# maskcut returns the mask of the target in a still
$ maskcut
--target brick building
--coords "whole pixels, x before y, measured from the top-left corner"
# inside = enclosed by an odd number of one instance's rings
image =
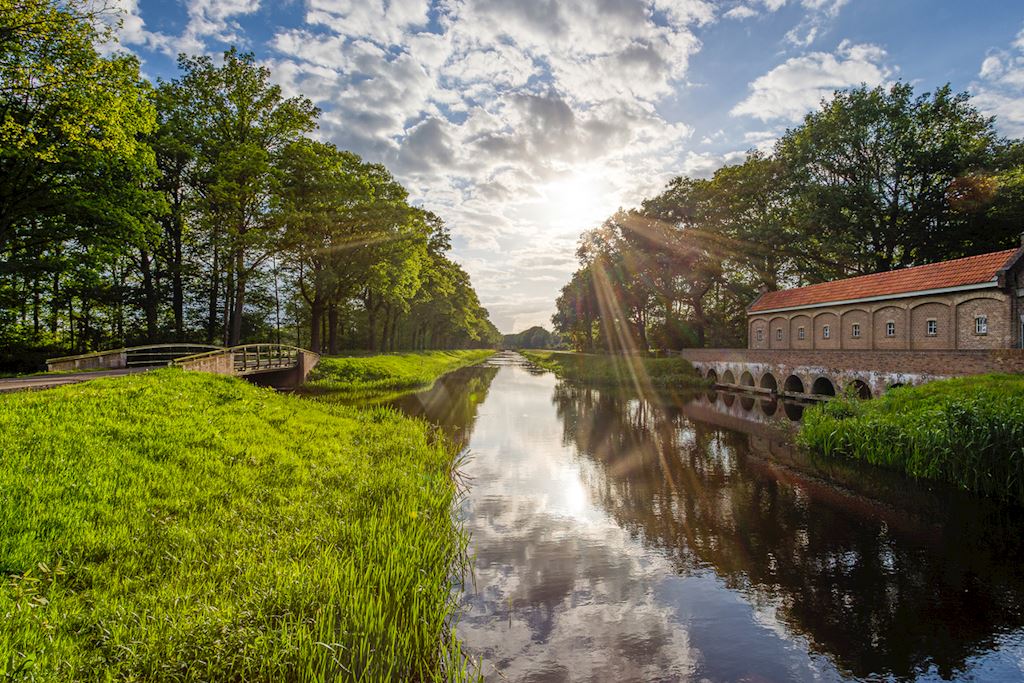
[[[1014,249],[763,294],[748,309],[748,349],[819,350],[923,350],[932,351],[1024,348],[1024,247]]]

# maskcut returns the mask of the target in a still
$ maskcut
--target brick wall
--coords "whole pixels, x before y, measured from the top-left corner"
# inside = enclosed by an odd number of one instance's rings
[[[1016,294],[994,288],[924,297],[910,297],[874,302],[825,307],[778,313],[750,314],[748,320],[748,348],[763,349],[921,350],[990,349],[1019,347],[1019,305],[1015,304]],[[988,328],[987,334],[977,334],[975,321],[980,316],[986,316]],[[929,334],[928,321],[934,321],[935,334]],[[804,328],[805,339],[799,339],[799,329]],[[859,336],[854,336],[855,325],[859,326]],[[888,335],[890,322],[894,333]],[[777,337],[779,329],[783,331],[782,338]]]
[[[686,349],[681,352],[683,358],[692,362],[717,362],[799,367],[818,367],[840,372],[857,371],[945,376],[980,374],[998,372],[1024,374],[1024,350],[1014,349],[945,351],[785,350],[713,349]]]

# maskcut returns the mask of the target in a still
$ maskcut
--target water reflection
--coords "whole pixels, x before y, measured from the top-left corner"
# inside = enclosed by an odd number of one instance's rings
[[[629,394],[570,386],[503,356],[500,366],[466,372],[446,384],[447,400],[417,400],[421,413],[469,433],[471,487],[461,512],[472,534],[476,560],[475,584],[463,594],[465,613],[457,631],[492,680],[669,680],[750,681],[951,678],[1006,680],[1022,678],[1022,524],[1018,512],[918,486],[888,473],[839,462],[810,460],[789,448],[788,410],[734,400],[723,394],[643,400]]]

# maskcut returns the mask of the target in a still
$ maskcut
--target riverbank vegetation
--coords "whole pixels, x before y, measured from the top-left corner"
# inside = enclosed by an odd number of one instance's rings
[[[552,372],[560,378],[579,383],[600,386],[627,386],[643,390],[653,388],[702,388],[708,383],[699,375],[688,361],[678,357],[658,358],[624,355],[610,355],[555,351],[529,351],[523,350],[522,354],[533,363]]]
[[[253,341],[287,343],[332,353],[354,348],[375,350],[483,347],[501,341],[464,270],[448,256],[452,241],[439,216],[412,205],[407,191],[385,167],[311,138],[320,118],[318,108],[305,96],[287,97],[255,55],[230,49],[220,57],[181,56],[178,77],[152,84],[141,76],[137,58],[116,49],[113,7],[81,0],[29,0],[5,5],[0,14],[0,105],[5,115],[0,141],[0,370],[39,370],[43,357],[164,341],[234,344]]]
[[[1013,375],[986,375],[937,381],[915,387],[899,388],[870,401],[843,398],[810,408],[805,412],[798,438],[800,443],[824,455],[851,458],[902,471],[913,477],[946,482],[968,491],[1007,500],[1024,502],[1024,377]]]
[[[440,377],[455,370],[482,362],[494,354],[493,350],[455,350],[447,351],[414,352],[367,356],[323,357],[310,375],[303,389],[312,392],[330,392],[333,396],[348,397],[362,397],[428,388]]]
[[[887,86],[841,90],[780,137],[771,150],[750,152],[742,163],[723,166],[708,179],[679,176],[635,209],[617,212],[601,226],[583,235],[577,254],[580,266],[559,296],[553,326],[579,350],[635,350],[746,346],[746,309],[762,292],[1017,247],[1024,208],[1024,140],[1000,138],[993,119],[980,114],[967,93],[955,94],[947,86],[919,95],[909,83]]]
[[[168,369],[142,375],[0,397],[0,577],[0,678],[35,680],[332,680],[444,680],[465,678],[464,662],[448,621],[455,608],[451,582],[465,566],[466,538],[452,521],[454,452],[424,423],[387,410],[345,408],[278,394],[234,379]]]

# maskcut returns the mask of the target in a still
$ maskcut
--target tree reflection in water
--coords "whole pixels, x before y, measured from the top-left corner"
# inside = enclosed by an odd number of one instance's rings
[[[496,363],[449,376],[430,393],[403,401],[403,408],[443,425],[451,434],[468,438],[470,488],[459,515],[473,535],[475,581],[461,597],[465,612],[456,629],[468,652],[485,661],[484,672],[491,680],[782,680],[905,679],[963,676],[993,679],[1021,678],[1024,580],[1019,571],[1024,526],[1018,512],[944,491],[928,490],[882,470],[804,457],[787,445],[792,433],[790,406],[723,393],[644,400],[626,393],[573,387],[505,355]]]
[[[771,607],[793,632],[805,636],[815,650],[832,658],[840,668],[860,677],[885,673],[905,679],[933,664],[945,678],[962,669],[967,659],[991,646],[998,635],[1021,626],[1024,585],[1016,567],[1023,554],[1020,514],[948,491],[931,493],[895,475],[836,463],[815,463],[761,433],[753,422],[750,433],[730,431],[687,418],[689,405],[709,399],[641,401],[612,392],[560,384],[553,397],[565,429],[564,437],[601,467],[590,494],[625,527],[636,529],[646,541],[668,552],[680,573],[709,565],[730,587],[743,591],[753,603]],[[778,402],[761,400],[765,414],[775,414]],[[875,498],[863,497],[850,489],[870,490]]]

